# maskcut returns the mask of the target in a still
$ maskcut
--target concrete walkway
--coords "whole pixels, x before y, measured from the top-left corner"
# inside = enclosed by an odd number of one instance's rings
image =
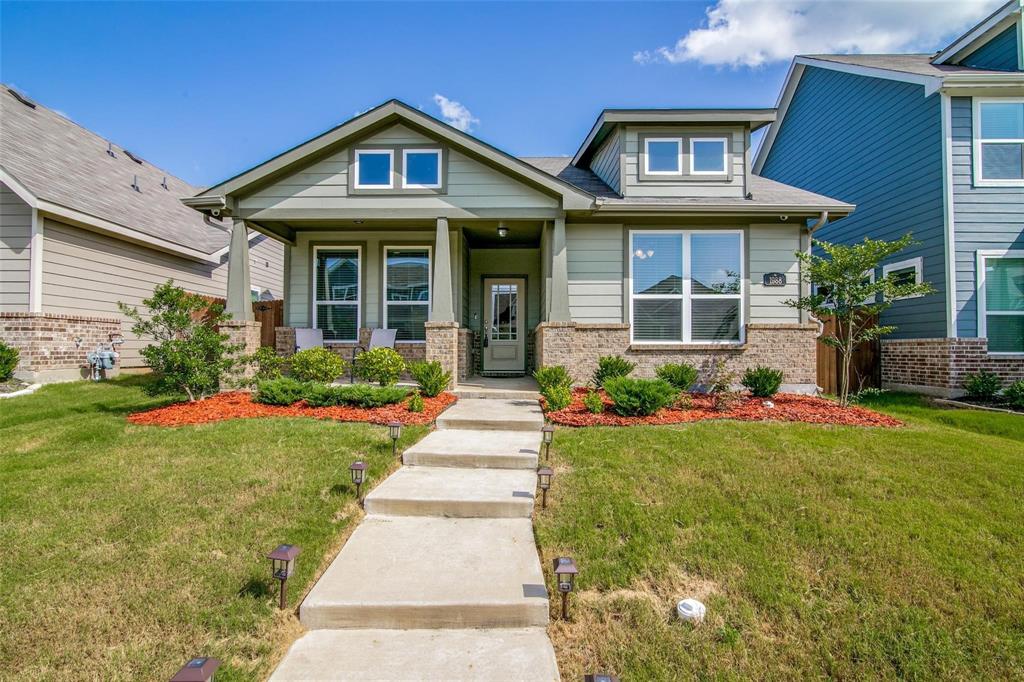
[[[310,680],[559,680],[553,649],[544,629],[548,622],[548,597],[535,545],[531,521],[543,416],[536,400],[463,398],[437,419],[438,429],[402,454],[405,465],[375,488],[364,500],[367,515],[300,607],[300,621],[310,631],[292,646],[270,679],[277,681]]]

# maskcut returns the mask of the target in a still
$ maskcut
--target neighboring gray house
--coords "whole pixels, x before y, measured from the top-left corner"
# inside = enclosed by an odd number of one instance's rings
[[[115,333],[124,333],[121,364],[125,368],[141,367],[140,340],[133,338],[116,305],[119,300],[137,306],[158,284],[170,279],[192,292],[224,298],[226,291],[229,223],[219,229],[179,203],[180,196],[201,191],[129,152],[4,86],[0,90],[0,338],[23,351],[17,375],[27,380],[50,381],[81,377],[86,353]],[[279,243],[253,232],[250,245],[252,295],[275,299],[282,296],[283,250]]]
[[[774,120],[774,110],[607,110],[601,114],[574,157],[516,158],[398,101],[390,101],[183,202],[203,213],[232,218],[233,228],[229,309],[244,316],[246,233],[254,229],[285,244],[285,327],[278,330],[278,350],[287,354],[295,347],[295,328],[320,328],[330,348],[347,355],[377,327],[398,330],[397,348],[405,357],[437,359],[461,381],[471,374],[520,375],[540,365],[564,364],[579,383],[587,380],[600,355],[618,354],[638,363],[638,374],[650,376],[659,363],[684,361],[700,364],[721,356],[736,370],[759,363],[779,367],[793,390],[814,390],[817,326],[784,302],[800,293],[797,251],[809,248],[809,228],[851,213],[852,205],[759,177],[750,171],[750,134]]]
[[[896,333],[882,343],[882,384],[944,395],[960,393],[964,374],[984,368],[999,373],[1007,381],[1024,376],[1024,87],[1021,3],[1013,0],[935,55],[808,55],[795,58],[780,98],[778,119],[767,132],[754,164],[755,173],[857,204],[857,214],[815,234],[826,241],[849,243],[868,237],[894,239],[910,231],[921,244],[899,255],[873,275],[895,272],[934,284],[936,294],[897,301],[882,317],[882,323],[898,325]]]

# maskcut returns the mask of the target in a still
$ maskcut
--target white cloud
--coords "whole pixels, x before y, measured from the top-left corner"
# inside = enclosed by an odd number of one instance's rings
[[[469,132],[473,126],[480,123],[479,119],[473,116],[469,109],[459,102],[450,99],[440,94],[435,94],[433,100],[439,108],[444,121],[450,125],[464,132]]]
[[[927,2],[909,0],[887,1],[827,0],[719,0],[707,10],[707,25],[689,31],[673,45],[635,52],[632,59],[639,64],[655,62],[677,63],[694,61],[707,65],[738,67],[756,67],[773,62],[788,61],[796,54],[845,53],[929,52],[973,25],[1002,4],[1005,0],[934,0]]]

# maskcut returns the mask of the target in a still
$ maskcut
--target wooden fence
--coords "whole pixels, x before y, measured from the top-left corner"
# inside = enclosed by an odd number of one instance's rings
[[[276,342],[275,335],[275,327],[284,326],[284,300],[271,300],[267,301],[256,301],[251,304],[255,321],[261,322],[261,346],[275,347]],[[227,302],[222,298],[204,296],[207,300],[223,305]]]
[[[860,344],[855,350],[850,365],[850,388],[851,392],[870,387],[878,388],[881,384],[880,349],[880,342],[877,340]],[[839,350],[828,345],[819,339],[817,346],[817,384],[825,393],[837,394],[839,390],[842,362]],[[822,338],[837,333],[837,318],[831,317],[823,320],[825,326]],[[877,324],[877,317],[869,322]]]

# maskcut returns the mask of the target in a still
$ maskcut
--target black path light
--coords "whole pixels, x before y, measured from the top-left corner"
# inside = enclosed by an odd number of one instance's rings
[[[393,446],[393,457],[397,455],[397,443],[401,435],[402,425],[400,421],[395,420],[388,423],[388,430]]]
[[[286,581],[294,571],[295,565],[295,560],[301,550],[298,546],[287,544],[281,544],[266,556],[271,560],[272,573],[272,577],[280,582],[280,590],[279,609],[286,609]]]
[[[545,459],[549,461],[550,453],[550,447],[553,440],[554,430],[555,432],[554,426],[550,424],[546,424],[541,428],[543,442],[545,446]]]
[[[584,675],[584,682],[618,682],[618,677],[607,673],[593,673]]]
[[[550,487],[552,477],[554,472],[550,467],[542,467],[537,470],[538,484],[542,492],[542,509],[546,509],[546,500],[547,492]]]
[[[361,489],[365,476],[365,472],[367,465],[361,460],[359,460],[350,465],[349,469],[352,482],[357,488],[357,501],[362,507]]]
[[[568,620],[568,597],[570,592],[573,591],[575,584],[575,577],[578,573],[577,567],[573,559],[568,557],[559,557],[554,559],[553,563],[555,576],[558,590],[562,596],[562,620]]]
[[[214,673],[221,664],[220,659],[205,657],[198,657],[189,660],[172,678],[170,682],[208,682],[214,680]]]

